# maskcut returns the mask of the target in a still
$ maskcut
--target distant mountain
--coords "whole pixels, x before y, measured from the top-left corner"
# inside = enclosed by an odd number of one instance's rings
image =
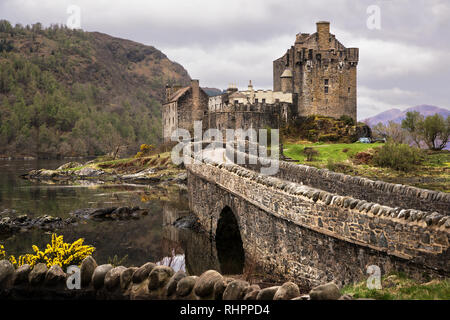
[[[222,90],[221,90],[217,88],[213,88],[203,87],[202,89],[210,96],[216,96],[222,94]]]
[[[402,110],[394,108],[380,113],[372,117],[366,119],[362,121],[370,126],[374,126],[380,122],[386,125],[389,121],[393,121],[399,123],[406,117],[406,113],[412,111],[416,111],[421,113],[425,117],[436,114],[437,113],[441,115],[445,118],[450,115],[450,110],[434,106],[428,105],[421,105],[419,106],[412,107],[402,111]]]

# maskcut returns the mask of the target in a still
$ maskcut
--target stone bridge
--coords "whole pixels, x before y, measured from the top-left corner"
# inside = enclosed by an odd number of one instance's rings
[[[395,271],[403,271],[413,277],[423,279],[430,276],[449,277],[450,194],[340,174],[326,170],[280,161],[278,173],[268,177],[260,173],[260,167],[276,161],[245,155],[247,164],[239,165],[222,161],[227,153],[223,150],[213,156],[211,152],[204,152],[202,162],[194,161],[187,163],[189,200],[190,209],[197,215],[202,225],[215,238],[218,256],[223,273],[241,273],[244,263],[256,263],[264,272],[285,280],[293,280],[300,284],[310,286],[327,282],[332,280],[341,285],[367,278],[367,267],[371,265],[379,266],[383,275]]]

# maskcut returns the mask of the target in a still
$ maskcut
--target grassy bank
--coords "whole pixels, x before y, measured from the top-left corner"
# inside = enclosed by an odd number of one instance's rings
[[[365,177],[376,180],[411,185],[417,187],[446,192],[450,192],[450,151],[430,152],[424,152],[424,160],[421,165],[415,166],[413,170],[407,172],[378,167],[369,162],[365,164],[356,163],[355,159],[355,155],[361,152],[374,153],[376,148],[380,147],[384,144],[378,143],[373,144],[353,143],[348,144],[342,143],[336,144],[314,143],[301,142],[297,143],[288,143],[284,145],[284,154],[300,163],[320,168],[328,168],[334,171],[352,175],[356,175]],[[319,153],[313,157],[312,161],[308,161],[304,151],[305,147],[311,147]]]
[[[347,286],[342,289],[342,293],[351,295],[355,298],[370,298],[380,300],[450,300],[450,279],[440,280],[432,280],[428,282],[421,283],[411,279],[402,274],[392,274],[381,278],[381,285],[382,289],[368,289],[365,281],[352,285]]]

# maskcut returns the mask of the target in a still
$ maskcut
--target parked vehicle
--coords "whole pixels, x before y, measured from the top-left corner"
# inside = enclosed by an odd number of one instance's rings
[[[361,143],[371,143],[371,139],[367,137],[362,137],[360,138],[359,138],[358,142]]]

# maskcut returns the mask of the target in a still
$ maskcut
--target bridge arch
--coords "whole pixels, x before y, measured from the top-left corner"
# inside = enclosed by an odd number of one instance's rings
[[[217,224],[215,236],[216,248],[222,274],[242,274],[245,262],[245,253],[240,232],[239,224],[233,211],[229,206],[225,206],[221,212]]]

